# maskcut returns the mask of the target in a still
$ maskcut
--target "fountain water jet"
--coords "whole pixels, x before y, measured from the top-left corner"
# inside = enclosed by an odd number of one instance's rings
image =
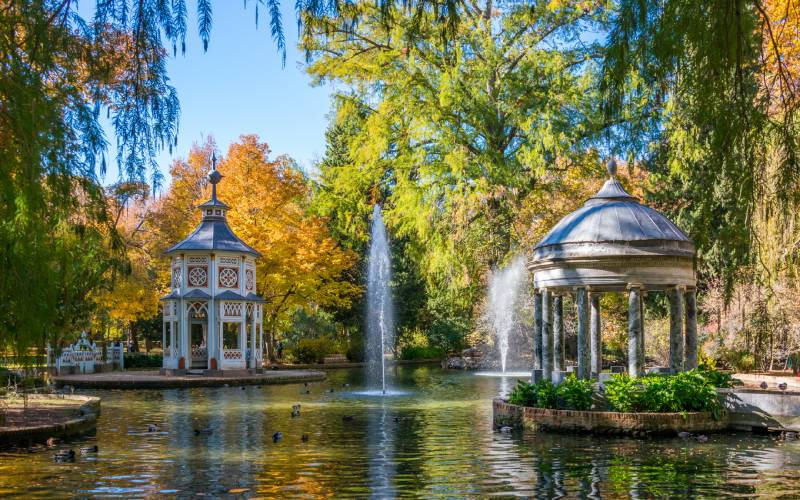
[[[383,394],[387,393],[385,358],[386,349],[392,347],[394,343],[394,326],[393,307],[390,290],[391,270],[391,263],[388,240],[380,206],[376,204],[373,209],[370,246],[367,277],[367,337],[366,348],[367,370],[367,382],[369,387],[375,387],[379,386]]]
[[[501,270],[494,269],[490,279],[488,294],[488,308],[487,315],[496,337],[499,348],[502,372],[506,373],[506,367],[509,344],[509,337],[517,322],[517,316],[516,312],[519,305],[519,301],[527,275],[524,258],[518,256],[508,266]]]

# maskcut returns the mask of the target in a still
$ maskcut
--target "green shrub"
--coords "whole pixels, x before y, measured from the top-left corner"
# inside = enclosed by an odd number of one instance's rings
[[[558,394],[557,387],[549,380],[541,380],[535,384],[536,400],[536,407],[549,409],[553,409],[557,408],[558,398]]]
[[[321,337],[319,338],[312,338],[300,339],[295,346],[290,349],[290,354],[295,362],[308,364],[313,363],[323,363],[324,357],[335,351],[335,344],[329,337]]]
[[[701,366],[698,371],[711,385],[717,388],[729,388],[734,386],[735,382],[731,373],[710,369],[703,369]]]
[[[20,382],[21,377],[14,372],[9,370],[5,368],[0,367],[0,387],[4,388],[10,386]]]
[[[147,368],[161,368],[163,365],[163,355],[155,353],[151,354],[141,353],[132,353],[126,352],[124,355],[124,365],[126,369]]]
[[[735,349],[720,349],[717,354],[719,361],[725,366],[737,372],[746,372],[754,370],[756,366],[756,360],[754,355],[749,351],[743,349],[739,350]]]
[[[594,382],[591,380],[580,379],[573,373],[564,380],[564,382],[557,387],[557,391],[559,400],[559,408],[569,409],[582,411],[589,410],[591,407],[594,390]]]
[[[535,384],[531,384],[520,380],[509,395],[509,402],[512,404],[531,407],[553,409],[557,408],[558,398],[558,391],[556,386],[549,380],[544,380],[540,381]]]
[[[607,401],[612,410],[619,412],[635,412],[643,391],[643,387],[639,381],[630,377],[626,374],[617,374],[612,376],[610,380],[604,384],[604,393]]]
[[[401,350],[400,355],[400,359],[406,360],[427,359],[442,359],[445,355],[445,351],[441,347],[427,346],[404,346]]]
[[[518,380],[516,385],[509,395],[509,403],[516,405],[531,407],[536,407],[536,395],[535,386],[522,380]]]
[[[365,350],[364,345],[362,341],[358,340],[359,341],[351,341],[347,349],[346,354],[347,359],[351,362],[364,362],[365,358]]]
[[[617,375],[605,384],[605,396],[612,410],[620,412],[677,412],[710,411],[717,414],[719,410],[719,403],[714,385],[697,370],[693,370],[672,375],[649,375],[634,379],[624,374]]]

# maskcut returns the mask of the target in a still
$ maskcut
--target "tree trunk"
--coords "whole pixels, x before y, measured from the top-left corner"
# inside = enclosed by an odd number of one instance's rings
[[[134,323],[130,323],[128,330],[128,334],[129,352],[139,352],[139,347],[137,334],[137,330]]]
[[[271,363],[276,363],[277,360],[275,356],[275,333],[273,328],[271,328],[267,337],[267,344],[268,358]]]

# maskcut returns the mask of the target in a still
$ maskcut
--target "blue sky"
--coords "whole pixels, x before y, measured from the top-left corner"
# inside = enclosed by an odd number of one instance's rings
[[[206,136],[213,135],[222,154],[242,134],[256,133],[269,144],[273,156],[288,154],[307,170],[324,152],[324,133],[330,108],[331,87],[312,87],[302,67],[305,55],[296,48],[297,31],[293,0],[283,0],[282,5],[287,48],[286,67],[281,67],[281,58],[265,24],[266,12],[260,8],[258,29],[255,25],[254,1],[245,9],[241,1],[227,0],[213,3],[213,26],[208,50],[205,54],[197,30],[196,2],[188,2],[189,12],[186,54],[171,58],[168,67],[169,76],[178,93],[181,109],[178,143],[171,156],[166,149],[156,158],[168,186],[169,166],[175,157],[186,157],[193,142],[203,142]],[[119,177],[116,162],[111,162],[103,183],[112,183]],[[113,129],[107,128],[110,145],[109,158],[115,158]]]

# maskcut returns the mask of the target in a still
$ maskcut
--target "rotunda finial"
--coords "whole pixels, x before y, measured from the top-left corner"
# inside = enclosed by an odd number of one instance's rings
[[[616,176],[617,170],[617,164],[616,162],[612,157],[608,162],[606,166],[609,174],[612,178]]]
[[[216,163],[217,161],[215,152],[212,151],[212,156],[211,160],[212,164],[212,170],[208,173],[207,178],[209,182],[212,186],[212,200],[216,202],[217,196],[216,189],[216,185],[219,183],[223,176],[216,169]]]

